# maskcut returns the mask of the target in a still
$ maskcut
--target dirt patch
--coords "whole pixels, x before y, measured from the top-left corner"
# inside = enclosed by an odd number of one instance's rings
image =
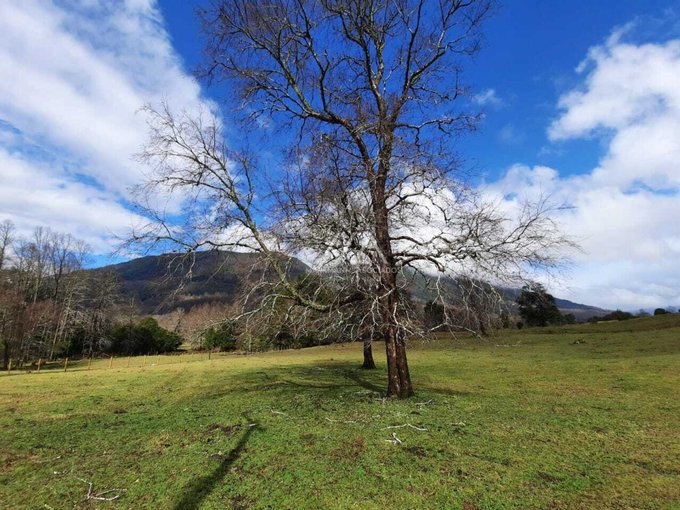
[[[355,459],[359,457],[363,452],[365,448],[365,441],[364,437],[358,436],[352,440],[349,444],[331,451],[331,455],[336,458]]]
[[[427,457],[427,452],[423,447],[417,446],[414,446],[410,447],[404,448],[404,450],[413,455],[417,457],[422,458]]]
[[[247,510],[253,507],[251,503],[246,497],[240,495],[236,495],[231,501],[233,510]]]
[[[537,474],[539,478],[540,478],[545,481],[552,483],[559,482],[561,479],[557,477],[548,473],[542,472],[538,472]]]
[[[232,435],[240,429],[240,425],[226,425],[228,426],[217,424],[211,424],[206,427],[209,432],[219,431],[227,435]]]
[[[305,445],[314,445],[315,443],[315,438],[314,434],[308,433],[304,433],[300,436]]]

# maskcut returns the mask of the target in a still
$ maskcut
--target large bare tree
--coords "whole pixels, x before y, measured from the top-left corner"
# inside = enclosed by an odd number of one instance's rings
[[[155,171],[139,195],[152,221],[134,234],[134,241],[179,244],[190,251],[208,247],[253,249],[265,254],[278,278],[260,302],[284,302],[312,318],[325,314],[363,338],[385,341],[388,373],[387,394],[405,398],[413,394],[406,353],[406,338],[420,327],[406,289],[414,275],[425,274],[435,283],[443,275],[499,282],[520,281],[530,269],[555,267],[564,238],[557,231],[544,201],[510,213],[485,200],[466,184],[454,149],[462,133],[474,128],[478,120],[460,80],[462,64],[479,49],[479,28],[492,9],[490,0],[223,0],[201,15],[209,38],[207,76],[226,81],[240,90],[240,109],[255,129],[270,129],[284,155],[273,168],[261,168],[253,157],[228,151],[219,122],[209,114],[196,117],[173,113],[170,107],[147,109],[152,138],[142,156]],[[290,281],[282,252],[304,255],[322,270],[334,292],[310,291]],[[177,192],[184,202],[183,215],[168,216],[158,204],[159,190]]]

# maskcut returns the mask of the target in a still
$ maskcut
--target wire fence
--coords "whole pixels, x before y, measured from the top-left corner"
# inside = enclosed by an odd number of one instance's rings
[[[208,362],[230,355],[227,353],[208,351],[199,351],[187,353],[170,353],[153,355],[96,357],[82,358],[67,358],[51,361],[40,359],[18,366],[13,366],[10,360],[7,370],[0,372],[0,376],[10,376],[15,375],[98,370],[106,370],[126,368],[139,368],[195,362]]]

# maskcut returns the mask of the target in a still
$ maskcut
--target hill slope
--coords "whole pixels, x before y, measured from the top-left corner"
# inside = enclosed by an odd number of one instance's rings
[[[143,313],[166,313],[181,307],[187,309],[203,303],[231,303],[246,283],[259,280],[263,273],[258,267],[261,260],[259,254],[234,252],[212,251],[197,253],[192,261],[178,261],[176,255],[147,256],[122,263],[105,267],[97,270],[112,270],[120,279],[124,296],[129,299],[133,299]],[[573,313],[578,320],[586,320],[593,316],[607,314],[608,310],[556,298],[556,304],[563,313]],[[424,277],[420,276],[413,279],[410,287],[412,296],[423,303],[432,297]],[[294,278],[312,270],[298,259],[290,258],[289,275]],[[500,289],[512,309],[519,293],[518,289]],[[444,284],[451,295],[456,295],[456,281],[444,278]]]
[[[181,259],[174,255],[168,254],[156,256],[148,256],[97,269],[99,271],[112,270],[120,280],[124,297],[134,300],[144,314],[165,313],[181,307],[187,309],[200,304],[209,303],[231,303],[246,283],[259,280],[263,275],[260,255],[251,253],[210,251],[196,253],[193,259]],[[294,278],[310,270],[305,264],[296,259],[290,259],[289,274]]]

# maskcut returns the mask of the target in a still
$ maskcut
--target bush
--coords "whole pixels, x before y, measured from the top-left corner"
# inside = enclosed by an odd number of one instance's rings
[[[176,350],[182,344],[182,338],[176,333],[167,330],[159,326],[157,321],[150,317],[141,320],[138,324],[130,323],[114,326],[109,333],[110,345],[108,350],[112,353],[118,353],[131,355],[142,354],[170,352]]]
[[[571,313],[563,315],[563,322],[566,324],[575,324],[577,321],[576,317],[574,314]]]
[[[662,308],[656,308],[654,311],[654,316],[661,315],[663,315],[669,313],[666,309]]]
[[[555,303],[555,298],[550,294],[546,290],[541,284],[534,283],[523,287],[516,301],[519,306],[519,313],[524,323],[528,327],[542,327],[557,324],[561,324],[565,321]]]
[[[211,327],[204,331],[202,338],[202,344],[204,348],[211,349],[218,349],[221,351],[234,351],[236,348],[236,337],[234,333],[234,327],[230,324],[223,324],[217,327]]]
[[[595,316],[588,320],[593,323],[600,321],[619,321],[630,320],[636,317],[631,313],[618,310],[615,311],[610,313],[603,316]]]

